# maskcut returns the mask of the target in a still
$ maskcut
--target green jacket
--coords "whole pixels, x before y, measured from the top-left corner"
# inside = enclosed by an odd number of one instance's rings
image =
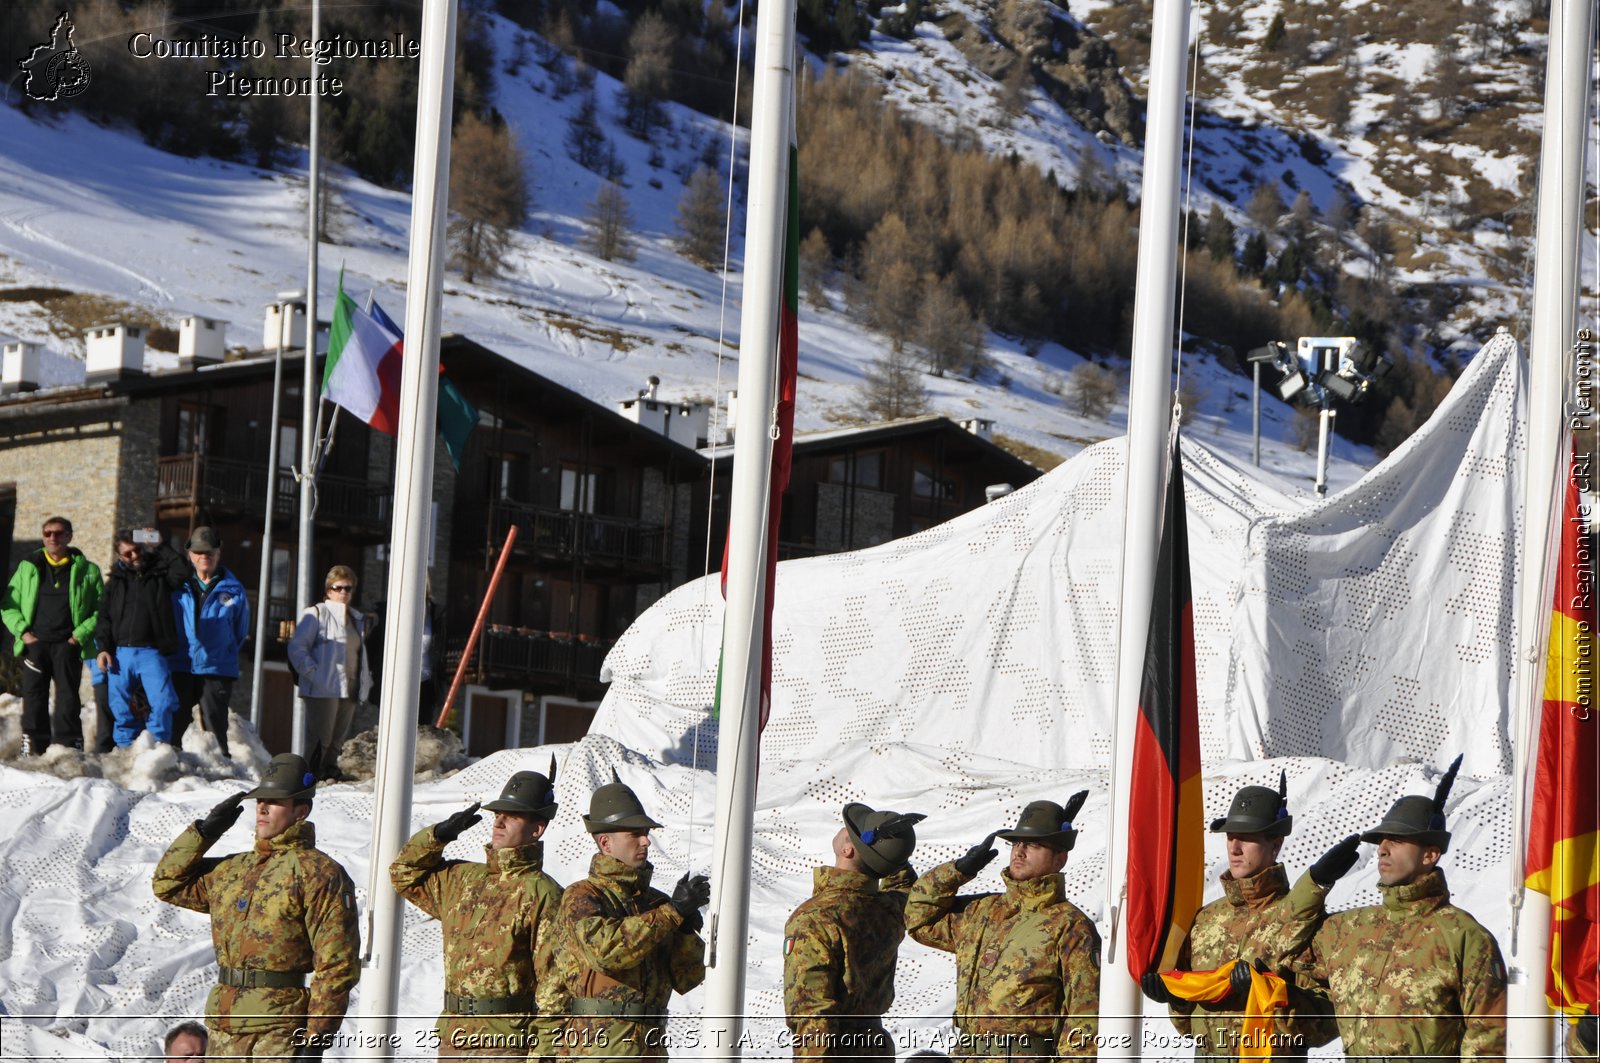
[[[414,835],[399,852],[389,870],[396,892],[442,924],[446,991],[472,998],[525,997],[535,1000],[538,1015],[550,1017],[536,1020],[532,1012],[472,1017],[443,1013],[437,1025],[441,1052],[482,1050],[501,1056],[521,1045],[524,1055],[553,1056],[552,1038],[558,1029],[554,1017],[565,1010],[550,970],[554,955],[555,919],[563,888],[542,869],[542,844],[537,841],[519,848],[495,849],[485,846],[485,863],[443,859],[445,844],[437,841],[430,826]]]
[[[559,909],[555,965],[562,992],[576,1010],[591,1000],[641,1011],[639,1019],[602,1015],[575,1015],[567,1020],[562,1036],[562,1054],[570,1056],[665,1059],[664,1019],[671,992],[687,993],[704,981],[704,943],[698,934],[688,930],[666,894],[649,886],[654,869],[648,862],[635,869],[612,857],[598,853],[592,858],[589,876],[566,888]]]
[[[1443,871],[1434,867],[1409,884],[1379,887],[1383,903],[1330,914],[1312,939],[1308,974],[1332,1004],[1347,1057],[1403,1059],[1421,1057],[1504,1058],[1505,1050],[1506,970],[1495,938],[1469,914],[1449,904],[1449,891]],[[1327,891],[1302,874],[1291,891],[1290,904],[1301,915],[1322,910]]]
[[[1321,921],[1321,912],[1306,912],[1297,917],[1288,900],[1289,884],[1283,864],[1275,863],[1249,879],[1237,880],[1228,872],[1221,877],[1225,895],[1200,909],[1176,961],[1178,970],[1213,970],[1237,960],[1264,964],[1290,981],[1289,1006],[1278,1013],[1273,1032],[1272,1054],[1276,1057],[1305,1057],[1309,1048],[1330,1043],[1338,1034],[1326,1003],[1295,984],[1297,971],[1303,973],[1305,947]],[[1197,1054],[1232,1057],[1241,1055],[1242,1014],[1201,1003],[1174,1000],[1169,1009],[1175,1029],[1198,1040]]]
[[[73,636],[77,639],[82,659],[88,659],[96,655],[94,634],[98,616],[98,606],[105,585],[99,567],[89,560],[76,547],[69,547],[70,564],[69,585],[69,604],[73,626]],[[23,633],[30,628],[36,611],[40,582],[41,566],[46,564],[42,548],[26,556],[12,575],[0,603],[0,619],[15,638],[13,653],[20,658],[24,649]]]
[[[864,1051],[838,1036],[882,1016],[893,1003],[897,950],[905,935],[904,912],[908,890],[916,875],[908,869],[882,881],[866,873],[826,866],[813,868],[814,894],[794,910],[784,929],[784,1002],[787,1025],[794,1035],[794,1058],[860,1057]]]
[[[256,840],[253,849],[218,859],[204,857],[210,845],[192,824],[172,843],[155,868],[153,887],[158,899],[210,915],[217,963],[225,967],[311,974],[310,989],[214,986],[207,1000],[206,1018],[225,1033],[249,1034],[307,1025],[314,1034],[330,1034],[338,1030],[360,972],[358,927],[353,884],[342,866],[316,848],[314,826],[302,820],[270,840]]]
[[[955,1025],[962,1034],[976,1036],[1013,1035],[1054,1039],[1056,1055],[1096,1056],[1101,941],[1093,922],[1064,895],[1064,878],[1059,872],[1024,882],[1013,880],[1008,869],[1002,872],[1006,892],[957,899],[957,891],[970,880],[951,863],[939,865],[918,879],[910,892],[905,913],[907,929],[916,942],[956,955],[957,983]],[[951,1054],[967,1055],[1005,1054],[980,1048],[970,1052],[963,1048]]]

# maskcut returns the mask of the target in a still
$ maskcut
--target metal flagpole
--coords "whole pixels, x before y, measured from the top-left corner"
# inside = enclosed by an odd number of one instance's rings
[[[758,419],[765,410],[769,416],[776,403],[782,268],[787,214],[795,41],[795,3],[762,4],[758,13],[749,171],[744,298],[741,309],[738,390],[741,408],[751,412],[736,435],[730,515],[721,687],[723,709],[719,726],[715,823],[710,876],[712,891],[707,928],[706,1001],[702,1021],[701,1055],[713,1059],[738,1059],[742,1032],[749,914],[750,865],[758,758],[765,580],[773,441],[771,430]]]
[[[388,868],[409,832],[417,724],[414,703],[420,670],[436,432],[440,331],[457,11],[455,0],[423,0],[413,197],[399,415],[394,510],[388,587],[392,621],[384,645],[371,867]],[[369,924],[357,1027],[367,1044],[383,1044],[393,1034],[401,957],[401,901],[392,889],[379,887],[369,895]]]
[[[308,236],[306,306],[307,336],[303,369],[300,456],[298,474],[299,498],[295,609],[297,618],[311,603],[313,518],[315,495],[313,464],[317,439],[316,410],[317,383],[316,376],[318,272],[320,186],[319,95],[313,91],[309,96],[308,206]],[[306,753],[304,700],[297,691],[294,700],[292,731],[292,749],[302,754]],[[311,40],[320,40],[320,0],[311,0]],[[312,74],[317,72],[314,59]]]
[[[259,735],[262,724],[262,689],[268,608],[270,597],[270,572],[273,522],[276,499],[279,429],[284,353],[292,327],[294,300],[299,293],[280,293],[278,304],[278,333],[275,353],[269,433],[265,503],[261,549],[261,558],[257,597],[250,713],[252,726]]]
[[[1554,1037],[1545,990],[1549,956],[1550,899],[1524,887],[1531,774],[1535,754],[1552,599],[1550,572],[1552,533],[1564,470],[1562,449],[1566,368],[1576,318],[1590,62],[1594,14],[1592,0],[1552,0],[1537,208],[1533,303],[1528,351],[1527,466],[1524,480],[1522,578],[1519,588],[1519,657],[1513,703],[1515,831],[1509,882],[1512,920],[1508,967],[1507,1058],[1549,1058]]]
[[[1101,969],[1099,1034],[1101,1058],[1139,1058],[1141,995],[1126,965],[1125,889],[1128,852],[1126,814],[1131,792],[1131,772],[1140,685],[1154,584],[1172,406],[1172,364],[1178,233],[1178,212],[1190,0],[1154,0],[1150,87],[1141,201],[1128,420],[1125,511],[1120,602],[1107,883],[1111,928]]]

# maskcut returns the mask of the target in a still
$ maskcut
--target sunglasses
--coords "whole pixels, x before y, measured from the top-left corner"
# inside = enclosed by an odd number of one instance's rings
[[[41,532],[42,538],[62,538],[67,537],[70,533],[63,529],[48,529]]]
[[[141,552],[136,546],[125,550],[118,550],[118,556],[124,560],[134,560],[140,558]]]
[[[333,585],[328,588],[329,592],[346,593],[351,593],[354,589],[354,585],[344,584]]]

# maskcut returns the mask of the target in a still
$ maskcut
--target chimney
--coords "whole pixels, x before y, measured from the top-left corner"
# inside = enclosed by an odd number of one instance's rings
[[[660,382],[659,377],[652,375],[647,378],[647,387],[644,393],[643,397],[649,400],[655,400]]]
[[[262,336],[262,350],[269,352],[275,351],[281,343],[287,349],[304,349],[306,330],[304,293],[299,290],[279,292],[277,301],[266,305],[265,318]]]
[[[737,390],[730,390],[728,393],[726,418],[724,427],[726,442],[733,442],[736,430],[737,398],[738,394]]]
[[[85,331],[85,378],[87,383],[99,383],[144,373],[145,329],[140,326],[113,322],[91,327]]]
[[[40,344],[4,335],[0,340],[3,345],[0,349],[0,394],[10,394],[37,390],[40,386]]]
[[[987,441],[992,441],[993,437],[994,421],[990,419],[980,418],[968,418],[960,421],[959,426],[964,430]]]
[[[181,319],[179,334],[179,364],[186,367],[216,363],[223,360],[225,351],[224,342],[226,322],[197,315],[188,315]]]
[[[1013,484],[1003,482],[1001,483],[987,485],[985,488],[985,496],[986,502],[993,502],[1012,493],[1015,489]]]

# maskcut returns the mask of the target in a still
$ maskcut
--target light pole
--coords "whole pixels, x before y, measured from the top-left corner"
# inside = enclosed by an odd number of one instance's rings
[[[1319,408],[1318,458],[1314,485],[1317,496],[1326,496],[1330,438],[1336,413],[1335,402],[1354,406],[1364,400],[1372,385],[1388,373],[1393,365],[1353,337],[1300,337],[1293,352],[1283,341],[1272,341],[1247,353],[1246,358],[1252,365],[1255,388],[1253,415],[1255,464],[1260,465],[1259,389],[1260,369],[1264,363],[1276,367],[1281,375],[1274,387],[1280,399],[1288,404],[1315,405]]]

